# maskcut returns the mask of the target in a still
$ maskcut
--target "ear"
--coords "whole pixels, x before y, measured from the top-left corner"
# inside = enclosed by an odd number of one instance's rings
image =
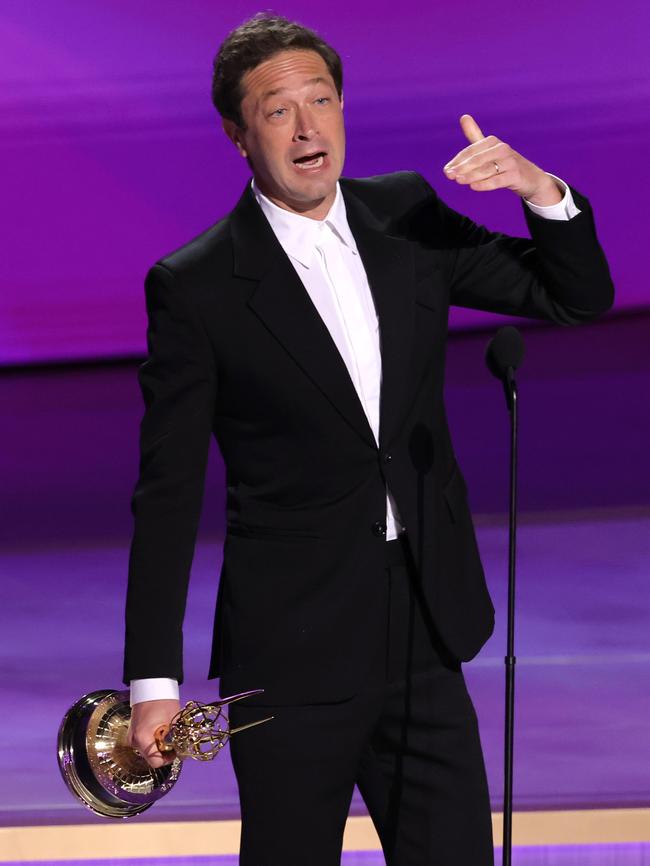
[[[247,157],[247,152],[243,142],[243,135],[242,131],[235,122],[227,118],[222,118],[222,127],[225,133],[237,148],[242,157]]]
[[[344,94],[342,90],[340,98],[340,104],[342,111],[344,107]]]

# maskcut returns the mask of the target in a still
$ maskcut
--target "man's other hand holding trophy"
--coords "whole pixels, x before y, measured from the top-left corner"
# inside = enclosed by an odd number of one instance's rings
[[[253,690],[204,704],[190,700],[182,709],[178,700],[161,700],[147,701],[130,706],[128,691],[97,690],[81,697],[65,714],[58,732],[57,755],[60,771],[69,790],[90,810],[103,817],[127,818],[142,812],[171,790],[179,776],[183,759],[188,757],[201,761],[212,761],[233,734],[271,719],[263,719],[232,729],[222,708],[230,704],[263,691]]]

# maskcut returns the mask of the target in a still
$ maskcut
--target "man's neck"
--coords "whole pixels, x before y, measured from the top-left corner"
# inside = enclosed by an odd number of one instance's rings
[[[324,198],[311,203],[288,202],[277,197],[267,191],[262,183],[255,176],[253,179],[253,191],[255,189],[269,200],[273,204],[278,207],[291,213],[317,221],[321,221],[327,217],[336,198],[337,187]]]

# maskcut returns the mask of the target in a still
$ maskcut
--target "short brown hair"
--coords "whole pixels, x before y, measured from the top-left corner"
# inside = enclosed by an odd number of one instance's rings
[[[212,100],[220,115],[235,122],[242,129],[244,125],[241,111],[242,93],[241,82],[245,73],[279,52],[287,50],[311,50],[317,52],[324,60],[333,79],[340,99],[343,85],[342,63],[338,53],[314,31],[279,15],[261,12],[244,22],[230,33],[221,45],[214,60],[212,86]]]

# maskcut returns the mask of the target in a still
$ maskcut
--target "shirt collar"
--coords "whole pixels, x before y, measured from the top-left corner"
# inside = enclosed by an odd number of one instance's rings
[[[337,180],[335,199],[326,217],[322,220],[316,220],[291,212],[276,205],[260,191],[253,178],[251,182],[251,188],[256,199],[281,245],[288,255],[297,260],[306,267],[310,267],[315,248],[323,232],[332,231],[354,254],[358,254],[356,244],[348,224],[344,198]]]

